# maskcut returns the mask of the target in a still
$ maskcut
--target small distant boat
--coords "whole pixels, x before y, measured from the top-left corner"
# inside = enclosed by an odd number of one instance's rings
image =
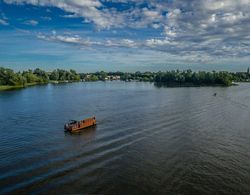
[[[87,118],[83,120],[79,121],[74,120],[70,120],[68,124],[67,122],[64,126],[65,131],[73,132],[78,131],[85,128],[93,126],[97,125],[96,124],[96,118],[94,117],[90,118]]]
[[[217,94],[218,93],[214,93],[213,96],[216,96]]]

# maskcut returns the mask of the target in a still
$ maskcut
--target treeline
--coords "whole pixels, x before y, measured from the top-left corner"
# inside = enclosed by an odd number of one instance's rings
[[[53,81],[80,81],[81,79],[80,74],[76,73],[76,71],[71,69],[70,71],[59,69],[55,70],[53,72],[49,73],[49,79]]]
[[[140,72],[138,71],[134,73],[114,72],[103,72],[103,71],[94,73],[84,74],[80,77],[86,80],[86,81],[107,80],[106,78],[112,76],[119,76],[120,80],[127,81],[137,81],[152,82],[173,85],[173,86],[180,85],[219,85],[228,86],[232,85],[232,81],[239,82],[243,82],[250,81],[250,74],[248,68],[247,72],[240,72],[234,73],[225,71],[215,72],[217,71],[208,72],[204,71],[194,72],[190,70],[179,71],[179,70],[161,72]]]
[[[203,71],[195,72],[188,70],[181,71],[177,70],[173,71],[157,72],[137,72],[133,73],[121,72],[108,72],[100,71],[93,73],[78,73],[74,70],[68,70],[57,69],[51,72],[47,72],[38,68],[34,70],[23,71],[15,72],[11,69],[0,67],[0,85],[5,86],[25,86],[35,84],[39,84],[51,82],[55,81],[58,82],[62,82],[66,81],[70,82],[77,81],[95,81],[102,80],[100,81],[111,80],[136,81],[154,82],[157,83],[163,83],[171,85],[178,85],[182,86],[189,85],[219,85],[228,86],[232,85],[232,81],[241,82],[250,81],[250,76],[249,69],[245,72],[241,72],[233,73],[224,71],[216,72],[217,71],[207,72]]]
[[[158,82],[173,84],[181,85],[183,84],[202,85],[219,85],[228,86],[232,85],[233,78],[231,73],[227,72],[214,72],[216,71],[210,72],[201,71],[197,72],[192,72],[191,70],[181,71],[177,71],[179,70],[175,71],[170,71],[162,73],[158,73],[155,78],[155,82],[160,83]]]
[[[240,72],[232,73],[233,80],[236,82],[250,82],[250,76],[249,67],[247,71],[248,72]]]
[[[80,81],[80,75],[75,72],[77,71],[72,70],[68,71],[59,69],[55,70],[52,72],[47,72],[38,68],[34,70],[31,70],[19,72],[14,72],[13,70],[6,68],[0,67],[0,85],[20,86],[24,86],[34,84],[40,84],[47,83],[50,81]]]

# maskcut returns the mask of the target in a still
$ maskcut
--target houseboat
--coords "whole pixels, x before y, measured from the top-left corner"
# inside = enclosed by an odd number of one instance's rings
[[[83,120],[79,121],[74,120],[70,120],[68,124],[67,122],[64,126],[65,131],[73,132],[78,131],[85,128],[93,126],[97,125],[96,124],[96,118],[94,117],[90,118],[87,118]]]

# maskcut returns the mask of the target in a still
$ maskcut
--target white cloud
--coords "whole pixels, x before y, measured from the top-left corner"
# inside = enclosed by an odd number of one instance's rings
[[[40,23],[38,21],[34,20],[27,20],[22,23],[24,24],[34,26],[38,25]]]
[[[166,46],[171,44],[170,40],[166,39],[161,40],[163,39],[148,39],[147,41],[146,39],[145,45],[149,47],[153,47]]]
[[[88,38],[82,38],[78,35],[59,35],[55,32],[57,31],[52,31],[52,35],[47,35],[40,33],[37,36],[37,38],[48,41],[60,42],[62,43],[73,44],[82,47],[91,46],[95,46],[114,47],[123,47],[134,48],[138,46],[139,46],[140,43],[134,41],[129,39],[124,39],[118,40],[120,39],[115,39],[111,40],[111,39],[101,41],[91,40]]]
[[[136,47],[137,45],[138,44],[134,41],[129,39],[122,39],[120,43],[121,46],[132,47]]]
[[[67,18],[75,18],[80,17],[75,14],[66,14],[68,15],[63,15],[60,17]]]
[[[79,37],[75,37],[63,36],[60,35],[56,36],[56,39],[59,41],[67,43],[80,43],[81,39]]]
[[[148,48],[161,51],[172,54],[177,54],[207,59],[211,59],[230,56],[238,57],[238,58],[250,56],[250,39],[249,35],[250,23],[250,0],[208,0],[204,1],[194,0],[163,1],[151,0],[69,0],[65,1],[59,0],[3,0],[7,3],[24,4],[31,4],[37,6],[48,6],[60,8],[66,12],[64,17],[81,17],[83,21],[90,22],[96,25],[99,30],[104,29],[116,30],[118,28],[124,29],[131,28],[143,29],[152,28],[156,31],[158,30],[160,38],[154,34],[150,37],[141,36],[143,40],[137,41],[138,36],[134,39],[130,37],[119,40],[110,39],[105,41],[92,41],[74,36],[57,35],[45,36],[47,40],[76,44],[77,45],[92,45],[120,47],[137,47]],[[124,3],[129,8],[123,10],[112,7],[106,7],[104,2]]]
[[[0,19],[0,24],[6,26],[10,25],[9,24],[6,20],[2,19]]]
[[[97,0],[83,0],[85,1],[79,0],[70,0],[66,1],[56,0],[4,0],[5,3],[14,4],[12,3],[19,4],[30,4],[38,6],[50,6],[57,7],[68,12],[73,13],[77,16],[86,18],[90,20],[100,27],[101,28],[109,28],[112,24],[110,23],[108,17],[110,16],[107,12],[106,14],[101,11],[100,12],[97,8],[101,7],[103,5]]]
[[[162,26],[159,24],[155,23],[151,25],[153,26],[152,27],[155,29],[158,29]]]

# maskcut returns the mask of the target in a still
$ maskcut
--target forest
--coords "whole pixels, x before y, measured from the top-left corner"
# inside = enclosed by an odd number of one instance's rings
[[[216,85],[225,86],[231,86],[235,82],[249,82],[250,78],[249,67],[246,72],[238,72],[216,71],[207,72],[205,71],[201,71],[195,72],[191,70],[182,70],[184,71],[176,70],[169,71],[149,72],[140,72],[138,71],[134,73],[124,72],[116,71],[118,72],[108,72],[100,71],[93,73],[77,73],[74,69],[67,70],[57,69],[50,72],[45,71],[39,68],[32,70],[20,71],[16,72],[13,70],[8,68],[0,67],[0,90],[12,88],[20,88],[32,85],[52,83],[68,82],[87,81],[104,81],[111,80],[134,81],[153,82],[159,84],[165,84],[171,86],[218,86]]]

